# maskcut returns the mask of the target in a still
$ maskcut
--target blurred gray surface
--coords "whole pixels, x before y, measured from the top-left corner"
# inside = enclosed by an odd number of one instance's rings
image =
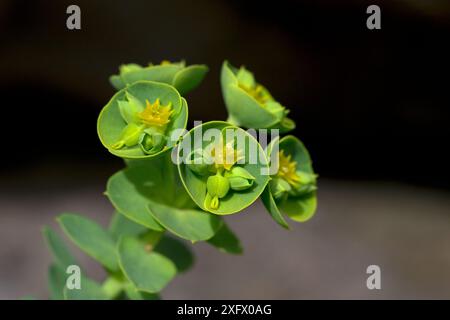
[[[167,299],[321,299],[438,298],[450,299],[450,198],[448,192],[396,184],[335,181],[320,179],[319,212],[310,222],[303,224],[291,223],[292,230],[286,231],[275,224],[265,212],[260,202],[255,204],[243,213],[228,217],[227,220],[241,239],[246,253],[242,256],[226,255],[203,243],[193,245],[197,262],[188,273],[178,276],[161,295]],[[107,200],[102,194],[104,186],[86,182],[86,186],[22,186],[19,191],[2,186],[0,194],[0,299],[14,299],[30,294],[40,298],[47,298],[46,271],[51,258],[40,235],[41,226],[48,223],[55,227],[54,218],[60,212],[69,211],[84,214],[105,225],[109,218],[112,210]],[[366,267],[372,264],[380,265],[382,272],[382,289],[370,291],[366,287]],[[80,252],[81,259],[92,277],[101,280],[103,275],[101,268]]]

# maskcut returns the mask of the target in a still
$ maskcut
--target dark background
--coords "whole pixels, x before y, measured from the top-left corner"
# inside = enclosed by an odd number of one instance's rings
[[[68,31],[65,26],[65,9],[71,1],[35,1],[16,0],[2,2],[0,9],[0,27],[1,45],[0,58],[3,152],[1,169],[3,174],[12,175],[41,166],[84,163],[101,167],[121,164],[102,148],[96,136],[96,119],[99,111],[114,93],[107,79],[121,63],[187,59],[187,63],[207,63],[210,71],[202,86],[189,95],[191,120],[227,119],[218,81],[221,62],[226,58],[236,65],[245,64],[273,92],[274,96],[291,109],[291,115],[297,122],[296,134],[307,144],[314,158],[316,170],[323,176],[398,180],[441,187],[449,187],[449,158],[446,151],[450,135],[449,116],[448,74],[449,4],[445,1],[391,1],[365,2],[348,0],[340,1],[191,1],[76,1],[82,11],[82,31]],[[382,30],[366,29],[366,7],[370,2],[382,6]]]
[[[1,0],[0,5],[0,75],[1,135],[0,180],[0,298],[16,298],[28,294],[46,298],[46,271],[50,258],[40,234],[40,226],[53,222],[55,215],[68,210],[88,216],[106,225],[113,209],[102,194],[107,178],[124,165],[121,160],[109,154],[98,141],[96,130],[97,116],[114,92],[107,79],[123,63],[157,63],[165,59],[207,64],[211,69],[201,86],[189,94],[190,120],[225,120],[227,115],[221,96],[219,77],[222,60],[227,59],[234,65],[246,65],[277,99],[289,108],[297,124],[295,132],[310,150],[316,170],[319,174],[319,210],[310,223],[293,225],[293,231],[286,232],[273,223],[258,202],[243,214],[234,215],[227,220],[241,239],[246,252],[243,257],[226,256],[202,244],[194,246],[198,261],[193,271],[171,284],[163,296],[170,298],[285,298],[450,298],[450,181],[448,148],[450,135],[449,67],[450,3],[444,0],[337,1],[327,0],[228,1],[222,0],[173,1]],[[379,264],[383,271],[383,291],[374,293],[365,287],[365,268],[370,264]],[[71,4],[80,5],[82,31],[69,31],[66,27],[66,7]],[[370,3],[381,6],[381,30],[368,30],[366,8]],[[92,277],[102,280],[101,268],[84,258]]]

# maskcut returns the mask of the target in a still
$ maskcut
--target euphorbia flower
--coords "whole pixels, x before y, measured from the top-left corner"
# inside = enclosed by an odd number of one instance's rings
[[[205,65],[194,65],[186,66],[184,61],[176,62],[173,63],[164,59],[160,64],[155,65],[151,63],[145,67],[133,63],[123,65],[119,67],[119,74],[110,76],[110,82],[116,89],[120,90],[137,81],[146,80],[166,83],[172,85],[183,95],[190,91],[199,85],[208,71],[208,67]]]
[[[233,186],[236,186],[235,175],[230,174],[232,170],[239,170],[245,176],[255,178],[243,168],[238,166],[237,163],[239,160],[243,159],[242,150],[235,149],[233,140],[225,144],[222,137],[217,143],[212,143],[203,150],[195,150],[192,163],[188,164],[188,168],[197,174],[207,176],[207,192],[204,203],[205,207],[217,210],[220,204],[220,199],[226,196],[231,186],[231,181],[233,181]],[[231,188],[232,190],[241,191],[251,187],[251,184],[240,184],[240,188]]]
[[[257,163],[250,163],[249,159],[244,150],[254,150],[260,153],[266,159],[264,152],[256,140],[245,131],[226,122],[214,121],[195,127],[183,138],[178,155],[179,159],[179,172],[186,189],[198,206],[204,210],[217,214],[230,214],[238,212],[253,203],[259,196],[270,178],[262,173],[268,171],[267,161],[258,159]],[[196,144],[191,140],[197,137],[202,137],[201,132],[205,132],[210,129],[218,130],[221,138],[213,142],[201,142],[202,148],[190,152],[184,160],[180,159],[183,152]],[[242,146],[234,141],[225,141],[226,130],[236,134],[236,139],[240,139],[248,145]]]
[[[267,148],[268,157],[273,161],[277,161],[278,168],[277,172],[272,175],[271,179],[262,196],[263,202],[269,212],[276,221],[284,227],[289,227],[281,214],[284,213],[294,220],[301,222],[308,220],[314,215],[316,208],[316,180],[317,176],[313,170],[309,154],[302,142],[293,136],[287,136],[280,139],[278,138],[272,142]],[[277,144],[279,152],[275,155],[271,154]]]
[[[145,109],[137,98],[128,93],[127,94],[128,101],[119,101],[119,108],[124,119],[128,124],[123,130],[120,140],[111,147],[114,149],[120,149],[124,147],[132,147],[139,144],[144,152],[150,154],[158,152],[164,147],[164,143],[167,139],[165,135],[166,128],[170,121],[170,117],[174,111],[171,106],[171,102],[167,106],[162,106],[158,97],[154,103],[150,103],[147,99]]]
[[[175,129],[184,129],[187,121],[187,103],[171,85],[148,81],[139,81],[118,92],[100,114],[99,121],[99,134],[102,141],[112,153],[127,158],[136,158],[156,155],[174,146],[178,137],[171,137]]]
[[[226,61],[223,64],[221,74],[221,83],[224,100],[229,113],[228,122],[248,128],[260,129],[261,128],[276,128],[284,132],[291,130],[295,128],[295,123],[287,117],[289,110],[275,100],[267,89],[262,85],[256,81],[252,73],[243,67],[238,69],[234,67]]]

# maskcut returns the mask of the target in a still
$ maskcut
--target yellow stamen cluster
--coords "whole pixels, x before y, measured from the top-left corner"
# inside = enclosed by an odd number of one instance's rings
[[[248,87],[242,84],[239,84],[239,88],[240,87],[261,104],[265,104],[267,102],[271,99],[270,95],[264,90],[263,86],[262,86],[258,84],[252,87]]]
[[[166,125],[170,122],[170,117],[173,112],[172,107],[170,102],[167,106],[162,106],[159,99],[155,99],[157,100],[152,104],[146,99],[146,106],[144,110],[137,114],[142,123],[148,126],[164,127]]]
[[[296,172],[297,170],[297,162],[291,160],[291,155],[285,155],[284,150],[281,150],[278,154],[279,163],[279,167],[277,175],[278,177],[282,178],[292,186],[295,188],[299,187],[300,182],[300,178]]]
[[[211,156],[214,161],[216,169],[222,168],[226,170],[231,170],[232,166],[236,163],[243,158],[242,150],[236,150],[233,146],[233,141],[225,144],[221,140],[218,145],[214,146],[216,147],[211,150]]]
[[[168,60],[162,60],[160,64],[161,65],[169,65],[172,63]]]

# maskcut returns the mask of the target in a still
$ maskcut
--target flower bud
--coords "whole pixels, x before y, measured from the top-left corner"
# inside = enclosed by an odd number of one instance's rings
[[[147,129],[146,129],[143,136],[142,137],[140,144],[142,149],[144,153],[149,154],[153,154],[158,152],[162,150],[164,147],[166,143],[166,137],[162,134],[153,130]]]
[[[232,190],[239,191],[245,190],[249,188],[253,185],[255,178],[248,171],[243,168],[238,166],[234,166],[231,170],[226,172],[225,176],[228,180],[230,184],[230,187]]]
[[[213,197],[216,196],[219,198],[223,198],[228,192],[230,188],[230,184],[227,178],[223,177],[222,175],[218,173],[218,174],[210,176],[207,181],[207,190],[209,194]]]
[[[275,177],[270,181],[270,185],[272,193],[272,194],[276,200],[281,200],[282,198],[287,196],[287,193],[291,191],[291,186],[287,181],[282,178],[279,178]]]
[[[118,142],[113,145],[112,146],[113,149],[120,149],[125,146],[130,147],[135,146],[139,141],[143,128],[137,124],[131,123],[124,128],[122,132],[121,137]]]
[[[298,196],[309,193],[313,191],[317,190],[316,183],[316,181],[317,175],[313,173],[310,173],[302,171],[296,171],[296,175],[299,177],[299,181],[298,185],[290,190],[289,189],[289,194],[294,196]]]
[[[212,209],[217,209],[219,206],[219,199],[226,196],[230,188],[230,184],[227,178],[223,177],[219,172],[217,174],[209,177],[207,181],[207,198],[205,199],[210,199],[208,206]]]

